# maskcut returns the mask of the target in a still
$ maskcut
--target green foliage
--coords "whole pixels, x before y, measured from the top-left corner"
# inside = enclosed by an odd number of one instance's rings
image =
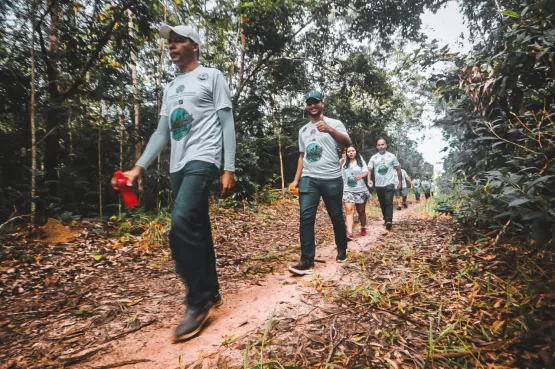
[[[555,141],[555,31],[555,4],[535,1],[517,3],[511,9],[501,12],[506,16],[490,26],[490,44],[479,45],[469,55],[455,59],[457,68],[450,73],[435,76],[436,92],[450,109],[445,117],[438,122],[444,129],[451,142],[450,153],[445,163],[446,175],[442,183],[457,195],[456,208],[459,219],[466,224],[496,229],[512,224],[514,230],[525,234],[529,232],[538,244],[543,244],[553,237],[555,228]]]

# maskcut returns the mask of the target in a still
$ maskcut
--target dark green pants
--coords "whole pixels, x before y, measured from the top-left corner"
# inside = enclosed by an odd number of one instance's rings
[[[342,249],[347,249],[346,227],[343,215],[343,204],[342,200],[343,190],[343,181],[341,177],[334,179],[326,180],[307,177],[302,177],[299,184],[300,224],[301,261],[308,264],[313,265],[315,256],[315,219],[321,197],[324,202],[329,216],[332,222],[334,231],[336,247]]]
[[[384,221],[388,222],[392,222],[393,214],[393,200],[395,189],[395,185],[391,184],[385,187],[376,187],[376,191],[379,201]]]
[[[174,199],[174,204],[172,214],[170,236],[170,246],[176,267],[176,271],[187,286],[187,305],[192,308],[202,308],[219,290],[219,286],[216,268],[216,262],[209,215],[209,198],[210,188],[213,180],[219,176],[219,170],[214,164],[197,160],[188,162],[185,167],[178,172],[170,174]]]

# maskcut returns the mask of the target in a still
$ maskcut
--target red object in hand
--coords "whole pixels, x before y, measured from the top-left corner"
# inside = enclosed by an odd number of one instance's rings
[[[116,178],[116,182],[118,189],[121,194],[124,203],[127,208],[132,208],[138,205],[139,203],[138,199],[131,186],[127,185],[128,180],[124,175],[122,171],[117,171],[113,174]]]

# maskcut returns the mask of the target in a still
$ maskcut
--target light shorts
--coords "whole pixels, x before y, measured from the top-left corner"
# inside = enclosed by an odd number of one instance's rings
[[[343,202],[345,203],[349,203],[362,204],[368,201],[371,197],[370,193],[368,191],[362,192],[352,192],[344,191],[343,196]]]
[[[399,194],[399,190],[397,189],[395,189],[395,196],[399,197],[399,196],[403,195],[401,196],[408,196],[408,187],[404,187],[401,191],[401,195]]]

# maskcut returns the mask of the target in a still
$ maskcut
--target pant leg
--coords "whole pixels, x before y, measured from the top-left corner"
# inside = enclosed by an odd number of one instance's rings
[[[346,228],[345,219],[343,215],[343,206],[342,199],[344,183],[342,177],[330,180],[319,180],[319,187],[329,216],[333,224],[336,247],[340,249],[346,249],[347,247]]]
[[[315,251],[315,219],[321,195],[318,188],[317,180],[309,177],[302,177],[299,184],[300,225],[301,260],[301,261],[310,265],[314,265]]]
[[[181,171],[171,174],[172,187],[175,200],[172,215],[172,221],[170,233],[170,245],[175,262],[176,270],[187,286],[187,305],[192,308],[200,308],[217,293],[219,289],[213,240],[209,215],[209,196],[211,183],[219,174],[218,168],[213,164],[201,161],[190,161]]]
[[[393,217],[393,202],[395,189],[394,191],[394,185],[388,185],[385,189],[384,199],[385,205],[385,219],[383,219],[387,222],[391,222]]]
[[[385,196],[386,188],[384,187],[375,187],[377,196],[379,201],[382,214],[384,221],[386,220],[386,205]]]

